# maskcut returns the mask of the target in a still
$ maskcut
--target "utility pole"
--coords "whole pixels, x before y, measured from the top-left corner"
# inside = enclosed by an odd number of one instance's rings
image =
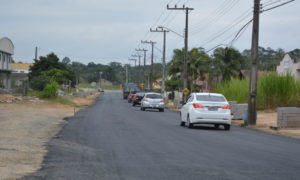
[[[35,60],[37,60],[38,52],[38,47],[35,47]]]
[[[163,60],[162,64],[163,66],[162,81],[162,89],[161,89],[164,96],[165,96],[165,88],[166,72],[166,33],[170,31],[168,30],[167,30],[160,26],[161,27],[159,27],[154,30],[153,31],[150,27],[150,32],[162,32],[163,34]]]
[[[149,50],[143,49],[135,49],[135,51],[143,51],[144,53],[144,68],[146,65],[146,52]]]
[[[252,37],[251,54],[251,58],[252,62],[250,74],[249,98],[248,105],[248,119],[249,125],[255,125],[256,123],[257,116],[256,105],[257,87],[258,67],[259,60],[258,59],[258,55],[259,35],[259,24],[260,4],[260,0],[254,0],[254,4],[253,23]]]
[[[136,67],[136,63],[137,59],[127,59],[130,61],[134,61],[134,67]]]
[[[184,59],[183,76],[183,89],[187,89],[188,87],[188,54],[188,16],[190,11],[194,10],[194,8],[185,7],[185,5],[184,5],[180,8],[178,8],[176,4],[174,8],[169,8],[169,5],[167,5],[167,10],[184,10],[186,15],[185,28],[184,45],[185,45],[184,52]],[[187,95],[183,95],[183,100],[185,103],[187,99]]]
[[[151,91],[152,89],[152,85],[153,71],[153,65],[154,51],[154,44],[157,42],[149,41],[143,41],[142,39],[141,43],[151,44],[151,65],[149,79],[150,87],[149,85],[150,89]]]
[[[139,52],[143,51],[144,55],[143,71],[143,79],[144,83],[143,81],[144,85],[145,85],[147,81],[146,76],[146,52],[149,50],[143,49],[142,49],[138,48],[140,49],[136,49],[134,50]]]
[[[143,56],[139,54],[134,54],[136,55],[132,55],[132,57],[138,57],[139,66],[140,68],[141,63],[140,62],[140,58]]]
[[[126,83],[128,83],[128,65],[127,64],[125,65],[126,71]]]
[[[140,68],[137,69],[138,73],[137,79],[138,77],[138,83],[141,83],[141,76],[140,78],[141,70],[140,72],[141,60],[140,62],[142,55],[138,54],[134,54],[136,55],[132,55],[132,57],[138,57],[138,67]]]

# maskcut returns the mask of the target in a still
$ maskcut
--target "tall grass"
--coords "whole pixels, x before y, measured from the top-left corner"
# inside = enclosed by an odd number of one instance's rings
[[[248,88],[249,82],[248,80],[244,80],[234,79],[225,83],[218,84],[214,89],[214,91],[220,93],[224,94],[228,101],[237,101],[237,103],[246,103],[248,98]]]
[[[272,73],[265,75],[258,80],[257,99],[257,104],[259,109],[271,109],[282,106],[295,106],[300,107],[300,81],[295,80],[291,75],[287,75],[281,76],[275,73]],[[224,94],[227,99],[231,101],[236,101],[239,103],[247,103],[249,94],[249,79],[240,80],[234,79],[226,83],[218,84],[214,89],[214,91],[220,93]]]

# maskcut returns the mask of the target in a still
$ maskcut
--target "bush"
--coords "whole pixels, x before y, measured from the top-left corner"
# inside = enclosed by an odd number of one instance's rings
[[[51,83],[46,85],[46,87],[44,89],[41,93],[41,97],[44,98],[53,98],[57,96],[57,92],[59,88],[59,86],[57,82],[55,81],[51,81]]]
[[[172,92],[168,94],[168,99],[170,100],[174,100],[175,96],[175,94],[173,90]]]
[[[40,76],[36,76],[31,79],[29,83],[30,83],[30,87],[34,90],[41,91],[46,87],[47,83],[48,85],[51,81],[51,77],[44,75],[38,75]]]

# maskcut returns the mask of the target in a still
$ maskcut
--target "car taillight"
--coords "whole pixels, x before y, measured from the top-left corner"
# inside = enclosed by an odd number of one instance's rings
[[[159,101],[162,102],[164,102],[164,100]]]
[[[230,109],[230,106],[223,106],[222,109]]]
[[[142,100],[145,102],[148,102],[148,100],[146,99]]]
[[[197,104],[193,104],[193,107],[196,108],[204,108],[204,106]]]

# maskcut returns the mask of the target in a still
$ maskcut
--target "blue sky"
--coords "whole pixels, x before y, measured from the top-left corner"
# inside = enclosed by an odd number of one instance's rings
[[[123,63],[128,63],[128,58],[135,53],[135,48],[143,48],[150,49],[149,45],[140,44],[140,40],[152,40],[157,42],[155,52],[155,62],[161,62],[162,34],[149,32],[150,27],[165,26],[181,34],[183,33],[185,15],[183,11],[166,11],[166,4],[181,6],[185,4],[196,9],[189,14],[190,29],[189,48],[202,46],[207,50],[219,44],[226,44],[230,42],[241,27],[252,18],[253,0],[153,0],[149,1],[135,0],[122,1],[118,0],[25,0],[0,0],[1,5],[0,18],[1,26],[0,37],[9,37],[15,45],[15,53],[14,57],[15,61],[32,62],[35,46],[39,47],[39,55],[45,55],[51,52],[57,53],[61,59],[67,55],[73,61],[85,63],[91,62],[107,64],[111,61],[117,61]],[[261,14],[260,29],[260,45],[265,47],[282,48],[287,51],[300,47],[300,4],[298,0],[276,9]],[[183,47],[183,39],[173,33],[167,33],[167,60],[171,59],[173,49]],[[250,48],[252,23],[237,41],[232,45],[240,50]],[[261,0],[265,9],[289,0]]]

